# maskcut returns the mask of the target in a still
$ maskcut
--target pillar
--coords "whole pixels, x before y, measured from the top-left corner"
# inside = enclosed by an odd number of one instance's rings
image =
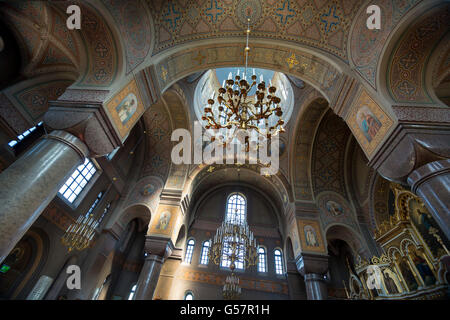
[[[134,297],[135,300],[152,300],[154,292],[156,288],[161,270],[163,264],[167,257],[171,255],[174,248],[173,244],[170,238],[151,236],[146,236],[145,250],[148,254],[141,271],[137,284],[136,293]]]
[[[413,192],[422,198],[430,213],[436,221],[449,240],[450,238],[450,159],[431,162],[418,168],[411,173],[408,178],[407,181]]]
[[[304,278],[306,288],[307,300],[326,300],[328,296],[327,293],[327,286],[324,277],[325,274],[328,270],[328,256],[322,255],[302,253],[296,260],[297,269]]]
[[[55,196],[60,187],[77,166],[83,163],[88,154],[88,147],[80,140],[68,132],[56,130],[46,136],[39,141],[4,171],[0,175],[0,262],[2,262]]]

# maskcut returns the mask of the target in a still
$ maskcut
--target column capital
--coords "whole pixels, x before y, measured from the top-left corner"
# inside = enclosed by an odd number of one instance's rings
[[[68,132],[60,130],[55,130],[50,133],[43,138],[56,140],[65,144],[72,148],[80,157],[82,161],[89,156],[89,150],[87,146],[79,139],[75,136],[71,134]]]
[[[381,175],[389,180],[403,184],[407,184],[407,178],[414,170],[431,162],[442,160],[450,157],[450,146],[448,142],[450,138],[450,128],[448,124],[450,121],[450,113],[444,108],[412,106],[393,106],[392,108],[398,120],[395,128],[370,161],[369,165],[378,171]]]
[[[88,147],[92,157],[99,157],[108,154],[117,147],[122,145],[122,142],[106,112],[103,105],[103,101],[109,92],[108,91],[82,92],[84,90],[78,90],[72,89],[62,95],[57,101],[50,101],[48,110],[44,116],[44,123],[51,128],[57,130],[64,130],[74,135],[84,142]]]
[[[411,191],[417,194],[417,190],[420,186],[423,183],[429,179],[433,178],[435,176],[439,175],[443,173],[450,172],[450,159],[443,160],[431,162],[425,165],[418,168],[409,175],[407,180],[409,185],[411,186]],[[436,190],[436,192],[441,191],[446,192],[446,190]]]
[[[313,274],[317,274],[321,275],[325,274],[328,270],[328,261],[329,255],[321,255],[315,254],[303,253],[296,258],[296,263],[297,269],[302,276],[312,273]]]
[[[173,250],[174,250],[174,246],[171,239],[169,238],[154,236],[148,236],[147,234],[144,247],[146,251],[149,255],[154,255],[159,256],[162,260],[163,261],[172,254]]]

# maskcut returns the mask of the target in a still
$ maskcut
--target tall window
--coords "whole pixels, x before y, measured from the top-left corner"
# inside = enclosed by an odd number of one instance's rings
[[[209,241],[205,241],[203,244],[201,254],[200,264],[207,265],[209,261],[209,255],[210,243]]]
[[[87,213],[86,212],[86,216],[89,216],[94,210],[98,203],[101,199],[103,195],[103,192],[100,192],[97,196],[96,200],[94,202],[91,206]]]
[[[42,121],[35,126],[27,130],[21,134],[17,136],[17,139],[15,140],[10,141],[8,144],[10,147],[14,147],[15,146],[26,137],[34,131],[39,127],[40,127],[44,124],[43,123]]]
[[[225,220],[226,222],[230,222],[234,224],[243,224],[246,220],[246,202],[244,197],[239,194],[235,193],[228,198],[228,199],[226,211],[226,216]]]
[[[246,202],[245,198],[241,195],[237,193],[234,193],[229,196],[226,207],[226,212],[225,221],[234,224],[240,225],[246,223]],[[232,253],[232,249],[229,243],[229,239],[225,238],[224,240],[221,263],[221,267],[230,267],[231,262],[228,256]],[[244,269],[244,251],[243,238],[241,243],[238,247],[237,251],[238,258],[235,262],[236,269]]]
[[[190,239],[187,243],[187,247],[185,255],[185,263],[186,263],[190,264],[192,259],[193,251],[195,243],[196,242],[192,239]]]
[[[258,272],[267,272],[266,263],[266,252],[265,248],[261,247],[259,247],[258,250]]]
[[[132,288],[131,289],[130,293],[128,297],[128,300],[133,300],[133,298],[135,294],[137,286],[137,284],[134,284]]]
[[[95,173],[97,171],[95,167],[89,159],[85,159],[85,162],[76,169],[60,189],[59,192],[66,199],[71,203],[74,201],[88,183]]]
[[[283,274],[283,269],[282,254],[281,250],[277,249],[274,251],[275,263],[275,270],[276,274],[281,275]]]

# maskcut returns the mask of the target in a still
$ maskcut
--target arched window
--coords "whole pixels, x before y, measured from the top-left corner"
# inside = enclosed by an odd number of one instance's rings
[[[203,244],[201,254],[200,264],[205,265],[207,265],[209,262],[209,255],[210,243],[209,241],[205,241]]]
[[[187,246],[185,256],[185,263],[190,264],[192,259],[193,251],[195,243],[194,239],[190,239],[187,243]]]
[[[134,284],[132,288],[131,289],[130,293],[128,297],[128,300],[133,300],[133,298],[135,294],[137,286],[137,284]]]
[[[244,197],[240,194],[236,193],[232,193],[228,198],[226,207],[226,211],[225,222],[239,225],[243,225],[246,221],[246,201]],[[229,243],[229,239],[225,237],[223,247],[221,263],[221,267],[230,267],[231,262],[228,256],[232,253],[232,249]],[[235,262],[236,269],[244,269],[244,257],[245,249],[243,243],[245,242],[241,238],[241,245],[239,245],[237,255],[238,253],[238,258]]]
[[[258,250],[258,272],[267,272],[267,268],[266,263],[267,260],[266,255],[266,251],[264,247],[259,247]]]
[[[86,186],[91,178],[92,178],[97,170],[96,168],[90,160],[86,158],[84,163],[79,166],[75,170],[60,189],[59,192],[65,199],[72,204],[77,197]]]
[[[275,263],[275,270],[276,274],[281,275],[284,273],[283,270],[283,259],[281,250],[277,249],[274,251]]]
[[[225,221],[228,222],[235,224],[243,224],[246,220],[246,202],[245,198],[241,195],[237,193],[234,193],[229,196],[227,203]]]
[[[194,296],[192,292],[190,291],[188,291],[185,293],[184,300],[194,300]]]

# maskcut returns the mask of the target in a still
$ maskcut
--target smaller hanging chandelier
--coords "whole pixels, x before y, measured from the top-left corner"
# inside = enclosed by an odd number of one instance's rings
[[[225,300],[235,300],[239,298],[241,294],[241,288],[239,285],[239,279],[234,273],[226,277],[226,279],[225,283],[223,287],[223,296]]]
[[[74,248],[80,251],[89,247],[93,238],[95,235],[95,230],[100,223],[94,218],[93,213],[88,215],[80,215],[75,223],[72,223],[67,229],[61,240],[62,244],[68,247],[68,251],[71,252]]]
[[[273,136],[285,131],[283,127],[284,121],[281,117],[284,114],[280,105],[281,99],[275,95],[277,89],[274,85],[267,86],[264,81],[257,83],[257,77],[254,73],[251,77],[252,81],[247,83],[247,76],[248,55],[250,50],[249,43],[250,26],[249,28],[250,19],[248,19],[247,40],[247,44],[245,48],[245,71],[242,76],[236,75],[234,80],[230,77],[218,90],[217,102],[215,99],[215,92],[208,102],[209,106],[205,107],[202,120],[206,121],[205,129],[231,129],[235,132],[240,129],[245,130],[255,129],[257,133],[270,139]],[[256,94],[250,98],[248,95],[255,86],[256,88]],[[248,140],[246,144],[248,147]]]

